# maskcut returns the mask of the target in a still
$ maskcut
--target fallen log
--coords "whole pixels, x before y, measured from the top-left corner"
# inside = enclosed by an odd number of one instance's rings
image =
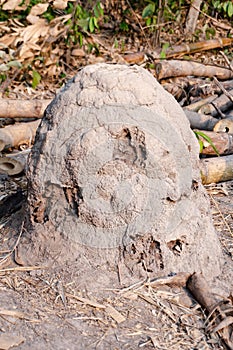
[[[37,128],[41,120],[37,120],[32,122],[26,123],[21,123],[7,126],[4,128],[0,129],[0,151],[7,148],[19,146],[23,144],[31,145],[34,141],[35,136]]]
[[[30,149],[28,149],[21,152],[14,153],[3,157],[0,157],[0,173],[2,173],[10,175],[16,175],[22,173],[25,169],[25,167],[28,155],[30,153]]]
[[[217,157],[202,159],[200,161],[200,166],[202,182],[204,184],[208,184],[221,182],[228,181],[233,179],[233,155],[226,155],[228,156]]]
[[[181,60],[163,60],[156,64],[155,69],[157,79],[159,80],[172,77],[185,76],[190,76],[207,77],[209,78],[214,76],[221,80],[224,80],[233,78],[233,72],[228,68],[221,67],[212,65],[205,65],[197,62]]]
[[[0,112],[0,118],[15,118],[19,117],[26,118],[42,118],[45,109],[51,101],[51,100],[48,99],[44,100],[37,100],[39,99],[32,100],[28,100],[8,99],[0,99],[0,103],[1,107]]]
[[[220,132],[216,132],[201,130],[194,130],[196,133],[197,138],[203,143],[203,148],[201,152],[202,154],[209,155],[217,155],[215,154],[224,155],[233,154],[233,134],[226,133]],[[197,133],[200,132],[204,135],[206,136],[206,138],[202,137],[203,136]],[[207,141],[210,139],[211,143]]]
[[[190,127],[193,129],[199,129],[203,130],[212,131],[217,123],[218,123],[218,119],[215,118],[211,116],[209,116],[202,114],[186,109],[184,109],[184,111],[190,123]]]

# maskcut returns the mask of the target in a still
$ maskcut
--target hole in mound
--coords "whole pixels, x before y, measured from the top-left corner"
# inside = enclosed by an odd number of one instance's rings
[[[126,248],[124,255],[127,260],[130,260],[138,265],[140,264],[146,272],[153,272],[159,270],[163,270],[164,266],[161,249],[160,242],[155,240],[151,234],[139,238],[133,243],[132,243],[130,247]]]
[[[183,242],[179,239],[175,240],[173,240],[167,243],[168,248],[174,253],[174,255],[180,256],[183,249]]]

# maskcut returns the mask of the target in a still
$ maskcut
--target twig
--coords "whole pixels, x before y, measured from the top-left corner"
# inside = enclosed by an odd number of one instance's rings
[[[22,267],[23,266],[19,267],[14,267],[10,268],[0,269],[0,273],[4,272],[19,271],[30,271],[44,269],[48,268],[45,266],[26,266]]]
[[[218,80],[216,77],[213,77],[213,79],[216,84],[229,99],[233,104],[233,97],[224,87]]]
[[[228,65],[230,70],[233,71],[233,67],[230,62],[228,58],[223,51],[219,51],[219,52],[223,57]]]

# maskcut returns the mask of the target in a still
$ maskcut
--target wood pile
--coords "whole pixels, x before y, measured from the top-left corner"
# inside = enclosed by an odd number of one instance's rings
[[[121,60],[127,64],[139,64],[147,67],[148,63],[153,63],[151,71],[166,90],[172,94],[182,106],[193,130],[197,137],[200,144],[200,165],[203,183],[206,184],[233,179],[233,147],[232,143],[233,125],[233,67],[224,53],[220,51],[226,63],[224,67],[216,65],[203,64],[189,60],[181,59],[184,55],[231,46],[233,42],[233,38],[219,38],[195,43],[178,45],[171,48],[150,51],[125,54]],[[0,100],[1,105],[0,116],[0,151],[2,155],[0,159],[0,173],[11,175],[20,174],[24,170],[28,153],[24,149],[29,149],[33,143],[36,131],[45,109],[51,100],[41,100],[37,99],[31,100],[5,99]],[[161,59],[162,55],[167,59]]]
[[[233,69],[229,62],[229,68],[223,67],[205,65],[194,62],[178,60],[161,60],[155,64],[155,73],[158,79],[165,89],[171,93],[179,102],[182,106],[193,130],[197,137],[200,144],[200,166],[203,184],[207,184],[230,180],[233,179],[233,82]],[[2,153],[0,160],[0,173],[4,173],[10,175],[20,174],[24,170],[29,150],[33,143],[36,131],[42,117],[45,109],[52,100],[23,100],[1,99],[0,122],[1,127],[0,132],[0,150]],[[126,62],[132,63],[137,61],[138,54],[124,56]],[[226,79],[220,82],[219,79]]]

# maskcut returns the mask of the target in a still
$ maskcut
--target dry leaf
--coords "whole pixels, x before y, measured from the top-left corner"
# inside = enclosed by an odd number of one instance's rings
[[[55,0],[53,3],[53,7],[56,9],[64,10],[67,6],[67,2],[69,1],[66,0]]]
[[[48,3],[40,3],[32,7],[29,15],[37,16],[43,14],[45,12],[46,12],[47,9],[49,5]]]
[[[29,14],[26,18],[29,23],[32,24],[36,24],[39,18],[38,16],[33,15]]]
[[[111,305],[107,305],[105,310],[109,316],[111,316],[117,323],[121,323],[125,321],[127,319],[124,316],[113,307]]]
[[[22,33],[22,38],[24,42],[27,42],[33,38],[35,39],[40,37],[40,36],[44,37],[47,33],[49,29],[49,28],[45,20],[43,19],[39,19],[36,23],[25,28]]]
[[[25,341],[26,339],[22,336],[15,336],[11,334],[1,334],[0,337],[0,350],[7,350],[11,348],[19,345]]]
[[[7,1],[3,6],[2,9],[5,10],[13,10],[17,8],[22,1],[23,0],[11,0]]]
[[[85,53],[83,49],[73,49],[71,53],[72,56],[81,57],[85,57],[86,54]]]

